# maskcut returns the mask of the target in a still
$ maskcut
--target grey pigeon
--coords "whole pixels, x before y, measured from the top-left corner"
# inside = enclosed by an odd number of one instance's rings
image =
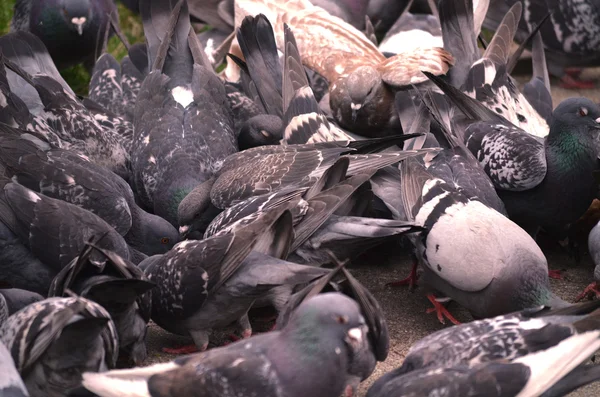
[[[340,292],[354,299],[359,305],[368,327],[367,337],[359,347],[354,350],[350,358],[350,364],[348,368],[345,395],[356,395],[358,385],[372,374],[378,361],[382,362],[387,358],[389,350],[389,337],[387,324],[379,304],[373,296],[343,265],[338,262],[336,268],[329,273],[312,282],[307,286],[290,297],[286,306],[279,314],[277,321],[277,329],[283,329],[299,305],[319,293],[333,292]],[[344,273],[345,279],[337,282],[332,281],[340,270]]]
[[[55,64],[60,68],[69,67],[82,62],[92,65],[95,60],[97,46],[103,36],[111,14],[117,15],[116,5],[113,0],[16,0],[14,8],[14,13],[11,25],[11,31],[28,31],[39,37],[47,48]]]
[[[283,396],[292,397],[310,396],[317,397],[340,396],[345,388],[345,374],[349,364],[349,357],[367,336],[366,325],[358,306],[352,299],[337,293],[320,294],[305,302],[298,308],[285,328],[204,353],[180,358],[172,362],[145,368],[96,374],[85,373],[84,387],[102,397],[143,395],[148,396],[181,396],[196,393],[200,384],[204,396],[243,395],[255,394],[267,397]]]
[[[148,62],[152,70],[146,77],[137,97],[134,121],[134,137],[132,153],[133,182],[143,206],[177,226],[177,209],[180,202],[190,191],[211,177],[221,166],[223,159],[237,151],[233,128],[233,120],[222,81],[216,76],[205,56],[190,25],[187,4],[183,2],[149,0],[140,2],[140,7],[147,44]]]
[[[146,292],[153,288],[154,284],[148,281],[141,270],[130,262],[125,260],[113,252],[100,248],[95,244],[103,239],[100,235],[95,242],[91,242],[86,245],[80,255],[72,260],[55,278],[50,286],[48,296],[61,296],[73,292],[80,296],[91,300],[103,306],[110,315],[115,325],[119,339],[119,347],[136,365],[140,365],[147,357],[145,340],[148,322],[151,314],[151,296]],[[107,264],[99,267],[90,262],[90,257],[92,253],[104,256]]]
[[[152,319],[160,326],[173,333],[191,336],[198,350],[207,350],[211,329],[225,327],[236,320],[245,338],[252,333],[247,313],[256,300],[267,295],[275,287],[288,284],[293,285],[307,282],[327,272],[327,270],[293,264],[271,259],[268,255],[278,258],[287,254],[293,233],[291,219],[285,207],[280,207],[263,214],[250,224],[226,234],[219,235],[200,241],[188,240],[180,243],[162,257],[151,257],[140,264],[148,278],[158,285],[152,292]],[[173,351],[180,352],[190,351],[186,348]]]
[[[130,249],[124,240],[110,225],[94,214],[77,206],[36,193],[18,184],[4,182],[3,190],[0,196],[0,213],[1,229],[7,245],[1,253],[5,256],[2,264],[5,281],[17,288],[27,289],[42,294],[46,294],[51,281],[61,269],[80,253],[88,239],[97,235],[106,235],[100,244],[104,248],[110,249],[126,259],[130,259]],[[105,258],[93,256],[92,261],[98,265],[103,265]]]
[[[93,163],[76,153],[60,149],[44,149],[31,140],[0,134],[0,163],[5,169],[5,175],[11,177],[13,181],[46,196],[68,202],[90,211],[104,220],[118,232],[132,248],[148,255],[161,254],[166,252],[175,245],[178,239],[178,231],[164,219],[145,211],[136,204],[131,188],[123,179],[109,170]],[[9,126],[0,127],[0,132],[12,133]]]
[[[351,141],[334,141],[306,144],[259,146],[239,152],[226,158],[222,167],[215,176],[196,188],[179,204],[178,213],[180,232],[183,236],[194,231],[203,231],[220,211],[251,197],[270,193],[286,188],[311,186],[341,157],[348,158],[349,164],[346,175],[351,176],[372,169],[378,169],[403,160],[409,157],[420,155],[424,151],[394,151],[382,153],[377,153],[411,136],[399,136],[371,140]]]
[[[0,365],[2,368],[2,373],[0,376],[0,395],[8,397],[28,397],[29,394],[16,368],[10,352],[6,348],[3,343],[0,342]]]
[[[116,330],[108,313],[98,304],[79,297],[50,298],[30,305],[9,317],[7,321],[0,326],[0,341],[6,346],[14,361],[17,369],[22,376],[30,396],[51,396],[56,397],[65,395],[67,391],[79,385],[81,380],[81,373],[89,371],[103,371],[115,367],[118,351],[118,342]]]
[[[22,120],[18,127],[31,131],[35,134],[44,136],[46,141],[53,146],[74,150],[89,157],[98,164],[103,165],[119,174],[125,179],[129,179],[129,155],[115,131],[103,128],[75,95],[58,73],[44,46],[35,35],[25,32],[15,32],[0,37],[0,47],[5,57],[5,65],[12,71],[7,76],[11,90],[25,103],[34,121],[27,123]]]
[[[518,24],[515,38],[517,42],[524,43],[532,26],[539,25],[547,12],[553,12],[552,18],[542,26],[540,30],[548,63],[548,70],[554,76],[561,78],[561,87],[576,89],[589,89],[594,87],[594,82],[583,80],[579,77],[582,68],[593,67],[600,64],[600,58],[598,54],[599,44],[596,33],[600,31],[600,11],[597,0],[584,0],[580,1],[566,0],[532,0],[524,3],[524,19]],[[484,25],[487,29],[496,30],[502,17],[515,0],[492,1]]]
[[[585,335],[592,331],[596,331],[600,328],[598,305],[597,301],[559,309],[540,307],[443,329],[425,337],[412,346],[402,366],[384,375],[373,384],[366,396],[371,397],[389,395],[402,395],[402,390],[407,387],[434,388],[441,385],[434,381],[436,374],[451,379],[455,376],[459,379],[466,374],[469,381],[475,383],[469,374],[482,373],[482,368],[488,368],[493,374],[495,366],[500,371],[489,379],[496,382],[502,390],[511,389],[508,379],[512,381],[517,389],[523,387],[521,376],[527,381],[527,371],[518,376],[520,371],[508,371],[509,379],[502,376],[502,369],[492,363],[517,362],[527,356],[559,346],[571,337]],[[573,370],[572,374],[554,385],[554,392],[544,395],[563,395],[589,382],[588,376],[600,376],[598,368],[582,366]]]
[[[590,256],[595,267],[593,275],[594,281],[588,285],[580,295],[576,298],[577,302],[587,296],[595,296],[600,298],[600,290],[599,286],[600,280],[600,223],[598,223],[591,230],[588,237],[588,247]]]

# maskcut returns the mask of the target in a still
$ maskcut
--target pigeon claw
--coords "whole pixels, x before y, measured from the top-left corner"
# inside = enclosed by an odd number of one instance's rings
[[[562,270],[558,269],[556,270],[548,270],[548,276],[553,279],[557,279],[562,280],[563,278],[562,274]]]
[[[404,279],[392,282],[387,283],[384,285],[391,287],[398,287],[408,285],[410,290],[417,286],[418,277],[417,270],[417,263],[415,262],[408,277]]]
[[[444,317],[456,325],[462,324],[452,316],[442,303],[438,302],[436,298],[433,294],[428,294],[427,297],[434,307],[427,310],[427,314],[431,313],[436,312],[438,320],[443,324],[445,324],[445,320]]]
[[[198,349],[196,345],[186,345],[178,348],[163,348],[162,351],[169,354],[177,355],[181,355],[195,353],[200,351],[202,351]]]
[[[582,293],[577,296],[575,300],[575,302],[579,302],[580,301],[586,297],[590,297],[596,296],[596,298],[600,299],[600,292],[598,282],[593,282],[587,286]]]

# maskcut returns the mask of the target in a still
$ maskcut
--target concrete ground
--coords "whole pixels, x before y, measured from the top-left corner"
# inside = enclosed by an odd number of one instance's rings
[[[376,297],[384,310],[388,325],[391,339],[390,352],[386,361],[379,364],[372,376],[361,385],[359,396],[364,396],[371,383],[388,371],[400,366],[411,345],[423,337],[444,327],[433,314],[425,314],[430,305],[421,288],[411,291],[406,288],[392,288],[384,286],[387,282],[404,278],[410,273],[411,265],[409,252],[396,246],[388,246],[385,250],[377,249],[378,254],[373,252],[354,261],[351,268],[355,275]],[[546,253],[550,269],[564,269],[564,280],[551,280],[553,291],[562,298],[571,302],[592,280],[593,266],[585,247],[582,249],[583,255],[581,262],[577,264],[558,246],[544,243],[542,247]],[[176,357],[160,351],[162,347],[173,347],[190,342],[190,340],[172,335],[151,324],[148,340],[149,350],[148,364],[167,361]],[[554,107],[563,99],[572,96],[585,96],[600,103],[600,90],[588,90],[576,91],[553,88]],[[600,381],[572,394],[572,396],[600,396]],[[450,303],[448,307],[458,320],[464,322],[472,320],[470,315],[455,303]],[[226,340],[225,333],[218,333],[211,338],[211,343],[219,344]],[[583,77],[600,78],[600,69],[586,71]],[[264,324],[259,324],[254,330],[264,329]],[[517,78],[522,84],[528,78]]]

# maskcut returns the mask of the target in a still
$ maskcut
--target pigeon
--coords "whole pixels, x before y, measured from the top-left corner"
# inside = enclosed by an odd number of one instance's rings
[[[580,374],[574,371],[592,356],[600,346],[600,331],[591,331],[583,334],[572,336],[555,346],[516,359],[487,362],[471,367],[463,365],[445,368],[426,369],[412,372],[408,375],[394,379],[375,391],[369,390],[367,397],[391,397],[411,395],[432,395],[443,393],[447,396],[488,396],[491,390],[497,395],[516,396],[529,396],[552,395],[557,389],[569,391],[597,380],[600,376],[596,374],[585,381],[572,376]],[[564,395],[567,393],[560,392],[555,395]],[[571,381],[574,385],[568,385],[567,380]]]
[[[351,176],[372,168],[378,169],[403,160],[408,157],[422,155],[424,151],[399,151],[384,153],[376,153],[411,136],[399,136],[378,139],[357,141],[333,141],[310,144],[261,146],[245,150],[228,157],[217,175],[195,189],[182,201],[178,209],[179,229],[181,235],[185,236],[195,231],[202,232],[220,211],[251,197],[268,193],[288,187],[300,187],[313,185],[334,162],[344,153],[361,152],[367,154],[347,154],[350,163],[346,175]]]
[[[179,238],[177,230],[165,220],[145,211],[136,204],[131,188],[122,178],[101,166],[93,164],[79,154],[60,149],[44,149],[33,140],[16,137],[17,133],[10,131],[10,127],[0,127],[0,133],[5,131],[13,135],[0,135],[0,164],[6,169],[5,174],[11,177],[13,181],[45,196],[65,201],[90,211],[104,220],[118,232],[132,248],[148,255],[161,254],[166,252],[175,245]]]
[[[373,384],[367,393],[368,397],[388,395],[396,395],[391,390],[401,390],[412,382],[423,387],[420,383],[438,374],[447,373],[450,378],[454,376],[479,370],[487,364],[502,362],[514,362],[530,355],[556,347],[570,338],[587,334],[591,331],[597,331],[600,326],[597,301],[554,310],[543,306],[443,329],[425,337],[412,346],[404,361],[402,366],[384,375]],[[563,395],[566,387],[572,390],[589,382],[582,374],[587,371],[585,366],[573,370],[570,381],[579,377],[579,381],[557,383],[556,388],[563,388],[563,393],[550,395]],[[510,386],[498,376],[497,380],[503,389]]]
[[[368,3],[367,12],[366,14],[374,26],[376,34],[381,37],[385,35],[390,31],[392,27],[401,16],[403,12],[407,12],[411,7],[413,0],[394,1],[386,0],[370,0]]]
[[[560,239],[564,237],[566,227],[584,214],[596,196],[597,184],[592,174],[598,167],[598,151],[596,143],[600,128],[600,108],[587,98],[570,98],[563,101],[553,110],[549,135],[542,140],[531,135],[511,124],[477,120],[473,109],[481,105],[463,96],[458,90],[454,90],[436,76],[428,75],[455,103],[461,102],[461,111],[468,113],[471,118],[465,121],[462,128],[465,143],[489,175],[505,205],[510,218],[535,237],[540,228]]]
[[[345,388],[346,370],[349,364],[349,358],[367,336],[365,320],[361,315],[358,304],[351,299],[339,293],[328,293],[313,297],[300,305],[284,329],[256,336],[249,339],[203,353],[179,358],[172,362],[139,369],[115,371],[104,373],[85,373],[83,385],[89,390],[102,397],[115,396],[180,396],[195,393],[200,383],[206,396],[211,396],[256,394],[267,397],[281,396],[298,397],[303,396],[328,397],[341,395]]]
[[[15,288],[6,288],[2,287],[0,290],[0,294],[4,300],[4,304],[6,305],[7,313],[9,315],[11,315],[25,307],[33,303],[43,300],[45,298],[41,295],[27,290]]]
[[[9,317],[0,327],[0,342],[4,344],[10,353],[17,369],[22,376],[30,396],[64,396],[69,389],[79,386],[81,380],[81,373],[91,371],[105,371],[115,366],[118,350],[118,342],[116,330],[110,316],[102,307],[95,303],[80,297],[50,298],[32,304]]]
[[[320,293],[335,292],[340,292],[354,299],[359,305],[368,327],[367,337],[359,348],[355,350],[348,368],[348,376],[346,390],[344,395],[356,395],[358,385],[372,374],[378,361],[384,362],[389,352],[389,340],[388,327],[378,302],[372,295],[337,259],[333,253],[329,252],[337,266],[334,270],[314,281],[307,286],[290,297],[286,306],[279,314],[276,325],[276,329],[284,329],[294,312],[301,303]],[[345,280],[335,282],[331,281],[340,271],[344,274]]]
[[[293,33],[289,27],[284,24],[284,41],[283,68],[281,68],[275,39],[270,21],[262,13],[255,17],[251,16],[244,18],[237,33],[237,39],[240,45],[245,62],[232,55],[229,55],[243,70],[242,85],[247,96],[256,97],[255,102],[265,112],[251,116],[242,123],[238,137],[238,143],[241,150],[264,144],[275,144],[279,142],[291,144],[300,144],[341,140],[354,140],[353,137],[329,122],[321,110],[311,88],[301,60]]]
[[[600,221],[591,230],[588,237],[588,247],[590,256],[595,267],[593,275],[594,281],[587,286],[582,293],[577,296],[576,301],[579,301],[588,296],[595,296],[600,299],[600,287],[599,289],[600,276]]]
[[[75,258],[55,277],[50,286],[48,296],[63,296],[68,291],[74,292],[80,296],[91,300],[101,305],[110,315],[115,325],[119,339],[119,348],[130,357],[136,365],[140,365],[147,357],[145,339],[151,308],[151,296],[145,292],[153,288],[154,284],[148,281],[141,270],[136,266],[112,252],[98,247],[95,242],[89,242],[79,256]],[[89,260],[93,253],[104,256],[107,264],[99,268]],[[95,240],[101,241],[102,235]]]
[[[485,13],[473,16],[471,0],[456,0],[440,3],[440,18],[445,48],[459,59],[458,64],[448,74],[450,83],[481,103],[490,110],[486,116],[493,122],[503,123],[507,121],[537,137],[545,137],[549,131],[547,109],[543,115],[537,112],[539,99],[537,97],[535,108],[528,100],[534,94],[529,91],[527,97],[520,92],[515,80],[509,75],[520,51],[510,56],[511,45],[522,10],[520,3],[516,3],[505,15],[501,25],[482,55],[477,46],[478,28]],[[536,93],[552,104],[549,87],[536,86]],[[528,91],[532,88],[529,84]],[[533,38],[532,34],[528,40]]]
[[[247,313],[255,300],[265,295],[274,287],[285,284],[294,285],[309,281],[327,272],[327,270],[277,261],[264,256],[271,253],[274,258],[284,257],[287,253],[292,235],[291,217],[284,206],[265,213],[248,225],[228,233],[201,240],[185,240],[161,257],[151,257],[139,264],[149,279],[158,285],[152,292],[152,319],[160,326],[173,333],[191,336],[198,350],[203,351],[207,348],[211,329],[225,327],[236,320],[245,338],[252,333]],[[187,352],[189,347],[185,347],[174,352]]]
[[[49,144],[62,148],[74,150],[89,157],[95,162],[112,170],[127,180],[129,176],[129,154],[124,148],[120,138],[113,130],[103,128],[75,95],[58,73],[43,44],[37,37],[27,32],[15,32],[0,37],[0,47],[5,57],[5,63],[12,73],[7,76],[11,90],[25,102],[33,118],[33,122],[23,122],[17,127],[31,131],[38,136],[43,135]]]
[[[14,8],[14,12],[10,31],[26,31],[35,34],[43,42],[55,63],[60,69],[72,66],[84,62],[89,65],[93,65],[97,45],[103,36],[111,14],[117,14],[116,4],[111,0],[16,0]]]
[[[330,103],[333,116],[340,126],[360,135],[371,137],[384,135],[396,127],[397,119],[395,114],[393,89],[425,81],[420,70],[424,70],[443,75],[454,61],[452,55],[440,48],[424,48],[408,53],[399,54],[391,58],[386,58],[364,34],[339,18],[333,16],[320,7],[312,5],[308,0],[272,1],[245,0],[235,3],[237,15],[242,17],[262,12],[272,21],[278,21],[274,25],[276,35],[280,48],[283,42],[283,23],[287,24],[294,33],[303,64],[317,72],[328,80],[329,84]],[[228,76],[229,80],[234,80],[232,71]]]
[[[378,46],[379,50],[386,56],[392,56],[399,53],[413,51],[420,47],[435,47],[444,48],[440,23],[438,17],[430,14],[415,14],[405,11],[389,30]]]
[[[3,396],[28,397],[29,394],[16,368],[10,352],[6,348],[3,343],[0,343],[0,365],[4,371],[0,379],[0,394]]]
[[[134,135],[132,153],[133,183],[143,206],[177,226],[177,209],[180,202],[188,193],[211,177],[221,166],[224,159],[237,151],[233,128],[233,120],[223,84],[213,71],[191,29],[186,2],[148,0],[140,2],[140,7],[147,44],[148,62],[152,69],[145,78],[137,97],[134,121]]]
[[[561,79],[560,85],[565,88],[578,89],[587,89],[594,88],[594,82],[580,79],[581,68],[592,67],[600,65],[600,58],[598,54],[599,44],[596,32],[600,31],[600,12],[596,0],[584,0],[580,1],[566,0],[530,0],[523,3],[524,9],[524,19],[519,23],[515,38],[517,42],[523,43],[534,25],[539,26],[546,12],[552,12],[552,17],[540,30],[547,59],[549,73]],[[514,4],[514,0],[492,2],[484,26],[489,29],[496,30],[500,20],[508,8]]]
[[[109,249],[126,259],[130,259],[131,250],[125,241],[110,225],[94,214],[77,206],[36,193],[20,185],[5,182],[0,197],[0,233],[5,241],[2,264],[4,280],[16,288],[25,289],[45,295],[52,280],[58,272],[80,253],[88,239],[96,235],[105,235],[100,244],[104,248]],[[93,262],[100,266],[106,259],[94,257]],[[132,255],[140,260],[144,255]]]

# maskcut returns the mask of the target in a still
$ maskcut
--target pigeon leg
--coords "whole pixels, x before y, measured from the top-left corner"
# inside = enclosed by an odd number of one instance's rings
[[[237,323],[241,330],[242,339],[244,339],[248,338],[252,336],[252,328],[249,320],[248,313],[245,313],[241,318],[237,320]],[[234,342],[239,341],[240,339],[237,335],[231,334],[230,336],[229,334],[229,339]]]
[[[595,281],[590,284],[585,288],[583,292],[576,297],[575,302],[579,302],[587,296],[591,297],[595,295],[596,297],[600,299],[600,292],[598,282]]]
[[[553,279],[563,279],[562,273],[561,275],[562,270],[558,269],[556,270],[548,270],[548,276]]]
[[[403,285],[408,285],[410,289],[413,289],[417,284],[418,277],[417,270],[418,263],[416,259],[416,257],[413,263],[413,266],[409,275],[409,276],[404,279],[397,281],[387,283],[386,286],[394,287],[405,286]]]
[[[433,294],[428,294],[427,297],[434,307],[429,309],[427,309],[427,313],[437,312],[436,313],[439,321],[443,324],[445,324],[444,317],[451,321],[454,325],[460,325],[461,323],[452,316],[448,311],[437,299]]]
[[[583,80],[579,78],[579,77],[583,69],[570,68],[565,70],[565,74],[561,78],[560,87],[568,89],[591,89],[595,88],[595,82],[592,80]]]
[[[194,345],[188,345],[182,346],[178,348],[162,348],[163,352],[176,355],[189,354],[197,352],[202,352],[207,350],[208,346],[210,330],[190,330],[190,335],[194,341]]]

